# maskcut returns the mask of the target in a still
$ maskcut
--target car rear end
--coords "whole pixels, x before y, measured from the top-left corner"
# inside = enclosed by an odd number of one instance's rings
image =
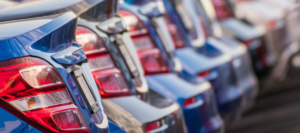
[[[106,0],[80,15],[77,30],[76,38],[80,45],[82,45],[88,59],[90,60],[88,64],[91,69],[94,78],[98,86],[100,95],[103,97],[103,103],[109,119],[129,132],[179,132],[185,132],[185,127],[182,119],[182,115],[179,106],[166,98],[151,90],[149,90],[141,66],[138,66],[135,61],[137,57],[133,58],[130,53],[132,51],[129,46],[133,45],[129,36],[126,30],[126,26],[120,17],[118,17],[116,10],[117,1],[110,1]],[[113,8],[101,8],[105,6],[110,6]]]
[[[201,86],[208,83],[202,82],[195,85],[191,84],[183,80],[176,75],[170,73],[180,71],[180,64],[176,64],[176,59],[172,59],[173,55],[172,50],[174,46],[170,46],[169,42],[173,43],[172,38],[169,36],[162,38],[168,31],[167,26],[161,27],[159,26],[163,25],[164,18],[160,17],[160,15],[148,13],[141,11],[139,11],[139,7],[135,5],[122,4],[120,12],[129,28],[129,33],[131,36],[136,49],[145,72],[150,88],[156,91],[160,94],[166,97],[170,98],[181,105],[184,115],[186,124],[189,132],[198,132],[208,130],[202,126],[203,123],[212,124],[202,119],[186,119],[194,116],[198,116],[202,113],[207,113],[205,112],[199,112],[202,100],[197,101],[198,96],[202,95],[204,92],[204,88],[209,89],[206,87],[202,88]],[[221,123],[220,124],[209,131],[209,132],[220,129],[224,126],[223,125],[219,117],[215,119]],[[194,114],[188,113],[184,113],[187,112],[183,106],[185,100],[187,105],[191,104],[191,107],[187,111],[190,110]],[[185,94],[179,93],[184,91],[187,95],[184,97],[180,97]],[[166,52],[162,52],[161,49],[168,51]],[[219,116],[216,112],[215,117]],[[216,106],[212,102],[212,106]],[[153,15],[152,18],[148,16]],[[176,81],[176,85],[174,84]],[[153,23],[155,26],[154,28]]]
[[[299,4],[294,3],[290,1],[272,0],[260,0],[260,1],[270,5],[274,7],[284,11],[286,17],[285,18],[287,25],[288,34],[289,34],[292,40],[300,42],[299,41],[299,36],[300,34],[298,28],[299,30],[298,22],[299,24]]]
[[[180,15],[181,20],[186,19],[182,16],[185,14],[189,14],[190,18],[196,18],[198,19],[193,19],[194,25],[198,25],[202,30],[197,30],[203,32],[193,32],[192,28],[187,28],[191,36],[196,35],[208,40],[206,42],[203,46],[198,47],[192,46],[198,51],[198,56],[194,55],[192,51],[185,48],[180,47],[176,47],[176,50],[175,55],[182,61],[183,65],[183,72],[182,76],[190,82],[195,82],[195,77],[203,78],[209,80],[212,84],[215,91],[220,112],[226,119],[225,121],[229,123],[235,120],[240,117],[242,106],[242,98],[244,94],[244,90],[239,84],[239,79],[235,76],[237,76],[232,64],[232,59],[231,57],[232,53],[224,50],[225,45],[216,39],[212,38],[210,34],[206,31],[202,31],[204,29],[204,25],[202,25],[202,18],[197,14],[196,9],[193,8],[193,4],[186,1],[182,2],[172,2],[177,6],[176,10]],[[172,24],[171,22],[176,22],[176,19],[169,20],[168,26]],[[173,12],[169,10],[170,18],[175,16],[171,14]],[[187,10],[178,10],[179,6]],[[195,9],[191,11],[187,9]],[[234,94],[229,96],[229,93]],[[201,68],[200,66],[198,63],[201,63]],[[188,45],[184,46],[188,48]],[[233,79],[229,81],[227,79]],[[235,91],[237,93],[231,93]],[[188,25],[187,23],[183,25]],[[175,46],[177,44],[174,42]],[[197,63],[194,61],[199,61]],[[209,41],[214,40],[216,41]],[[191,14],[188,13],[191,12]],[[174,38],[176,37],[172,36]]]
[[[268,28],[268,30],[265,38],[266,42],[267,50],[271,53],[272,57],[268,60],[274,60],[274,65],[271,71],[267,74],[265,74],[265,77],[261,76],[262,82],[262,88],[265,89],[266,93],[269,91],[276,90],[270,88],[277,88],[276,86],[280,85],[284,80],[284,82],[288,80],[287,73],[291,64],[289,64],[290,59],[296,54],[299,50],[298,42],[292,41],[289,36],[287,29],[288,24],[286,22],[285,16],[283,11],[275,8],[262,2],[258,1],[247,1],[243,2],[238,2],[237,5],[238,9],[244,13],[246,18],[250,21],[256,23],[265,24]],[[246,10],[251,10],[255,11],[254,15],[248,14]],[[273,82],[278,82],[275,87]]]
[[[39,130],[43,132],[108,132],[108,120],[103,107],[100,96],[97,93],[97,89],[94,80],[91,80],[91,74],[86,63],[87,59],[81,48],[76,45],[74,33],[75,33],[76,23],[77,19],[75,14],[70,12],[52,15],[45,17],[39,17],[17,20],[3,21],[1,24],[2,28],[13,30],[12,34],[1,34],[1,44],[5,44],[6,48],[2,48],[1,71],[2,82],[1,101],[1,107]],[[20,30],[24,25],[29,26]],[[3,13],[9,9],[0,11]],[[7,16],[1,18],[5,19]]]

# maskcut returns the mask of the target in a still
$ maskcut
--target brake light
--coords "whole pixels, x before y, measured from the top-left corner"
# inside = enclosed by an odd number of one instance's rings
[[[136,48],[144,70],[145,74],[153,74],[169,72],[168,71],[167,65],[162,56],[159,50],[155,47],[151,38],[146,28],[140,20],[133,14],[127,11],[123,10],[119,10],[120,15],[122,16],[125,22],[128,27],[129,33]]]
[[[88,64],[91,70],[95,80],[98,86],[100,95],[104,98],[118,97],[123,96],[127,96],[131,94],[122,74],[116,67],[109,53],[106,48],[103,44],[104,44],[100,37],[92,31],[84,27],[78,26],[77,29],[76,36],[76,40],[83,48],[89,60]]]
[[[246,40],[241,42],[244,42],[242,43],[249,47],[250,46],[253,44],[253,40]]]
[[[153,122],[149,124],[145,127],[145,132],[149,132],[159,128],[160,126],[161,128],[161,122],[160,121],[156,121],[154,122]]]
[[[184,101],[183,103],[183,107],[188,107],[188,106],[197,102],[197,98],[195,97],[191,97],[193,98],[190,98]]]
[[[142,50],[138,52],[138,54],[140,57],[141,63],[143,64],[145,73],[148,74],[152,74],[156,73],[167,72],[167,67],[164,61],[161,57],[160,55],[160,51],[157,49],[150,49],[146,50]]]
[[[38,58],[30,57],[24,57],[22,58],[13,59],[6,61],[0,62],[0,79],[1,77],[0,86],[0,98],[9,105],[15,109],[11,109],[11,113],[16,114],[22,113],[26,120],[31,120],[31,122],[35,123],[38,129],[44,129],[51,132],[84,132],[88,131],[86,124],[79,110],[74,104],[72,99],[62,79],[56,70],[49,64],[45,61]]]
[[[175,48],[180,49],[178,48],[183,48],[185,47],[184,38],[183,40],[184,36],[182,33],[183,32],[180,32],[177,26],[178,25],[176,25],[172,22],[167,14],[165,14],[164,17],[164,19],[167,24],[169,32],[172,38],[174,45],[175,43]]]
[[[277,23],[277,21],[275,20],[271,20],[267,22],[268,27],[272,29],[276,27]]]
[[[212,0],[212,3],[215,9],[217,18],[220,20],[230,18],[233,16],[228,6],[224,0]]]
[[[207,70],[209,71],[205,71],[198,74],[198,77],[204,78],[210,75],[211,73],[211,71]]]

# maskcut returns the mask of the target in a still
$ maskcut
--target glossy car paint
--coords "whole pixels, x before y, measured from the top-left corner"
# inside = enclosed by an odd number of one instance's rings
[[[265,37],[267,49],[271,56],[270,55],[269,61],[274,62],[272,65],[272,69],[267,73],[259,77],[261,81],[262,95],[265,94],[280,90],[280,88],[289,88],[298,84],[295,82],[289,72],[292,70],[288,69],[292,66],[291,61],[294,56],[296,56],[299,50],[299,46],[298,42],[292,41],[289,36],[287,29],[289,23],[286,22],[286,16],[283,11],[279,9],[260,1],[244,1],[242,2],[236,2],[235,4],[236,10],[243,13],[242,17],[251,22],[255,24],[261,24],[267,27],[267,33]],[[253,10],[252,15],[246,11]]]
[[[13,3],[16,5],[6,9],[0,10],[1,22],[1,29],[5,29],[9,28],[9,30],[5,30],[0,33],[1,44],[5,44],[5,51],[1,52],[1,61],[22,57],[29,56],[37,57],[47,61],[49,63],[56,68],[66,85],[75,103],[81,112],[89,128],[90,132],[108,132],[108,121],[95,82],[86,63],[86,57],[79,45],[75,43],[75,32],[77,20],[76,15],[71,12],[63,13],[66,11],[62,8],[70,9],[68,11],[75,10],[66,6],[74,5],[74,3],[62,4],[61,7],[49,8],[42,8],[43,7],[47,7],[52,2],[38,1],[27,1],[26,5],[20,6],[24,3]],[[100,107],[100,112],[103,116],[103,120],[101,124],[95,124],[92,119],[90,111],[87,107],[80,92],[73,79],[69,73],[70,69],[65,67],[79,63],[83,64],[80,66],[83,71],[85,76],[88,80],[88,83]],[[8,132],[12,131],[21,132],[35,133],[40,131],[34,128],[18,118],[7,112],[1,107],[1,117],[7,117],[7,119],[1,119],[0,123],[4,125],[0,128]],[[87,8],[100,1],[89,1],[89,4],[81,1],[81,3],[75,5],[80,7]],[[41,8],[40,11],[42,12],[36,12],[39,8],[32,8],[35,4],[39,4]],[[5,123],[9,123],[14,121],[18,123],[14,125],[11,124],[6,127]],[[23,18],[22,21],[15,20],[14,22],[10,20]],[[24,9],[20,15],[19,15],[20,8]],[[113,129],[117,129],[116,131],[120,131],[120,129],[115,128],[109,130],[114,131]],[[30,18],[24,19],[27,17],[36,17],[28,19]],[[44,17],[37,17],[38,14]],[[26,10],[29,8],[33,9],[35,10]],[[82,11],[76,10],[77,13]],[[69,60],[72,56],[73,60]],[[54,16],[49,14],[54,13]],[[5,22],[9,20],[9,23]],[[47,131],[41,128],[45,132]],[[83,4],[83,6],[79,5]]]
[[[5,36],[11,40],[15,39],[19,41],[19,45],[23,46],[26,51],[32,56],[38,57],[43,59],[47,61],[56,68],[65,82],[68,88],[71,95],[75,99],[74,102],[78,107],[85,119],[89,126],[90,131],[97,132],[104,132],[108,126],[108,121],[105,114],[101,103],[101,99],[99,95],[95,95],[99,104],[101,105],[101,112],[103,116],[103,123],[99,125],[95,125],[95,124],[91,119],[91,115],[86,105],[82,100],[84,100],[77,87],[71,84],[75,84],[68,71],[64,68],[62,64],[57,63],[51,56],[64,52],[68,55],[67,51],[71,49],[76,50],[80,50],[80,47],[72,45],[68,40],[75,40],[74,35],[75,31],[76,21],[76,16],[72,13],[64,13],[66,14],[59,15],[54,18],[48,17],[48,20],[43,20],[43,18],[38,19],[29,21],[33,21],[42,22],[41,26],[38,27],[19,35],[9,37]],[[96,94],[97,90],[94,80],[90,80],[89,83],[91,86],[93,93]],[[8,27],[12,26],[15,27],[21,24],[27,23],[25,20],[19,23],[9,23]],[[82,68],[84,72],[87,68],[86,63],[83,63]],[[82,62],[82,60],[75,60],[72,65],[79,62]],[[45,40],[49,38],[49,37],[53,39],[52,42]],[[87,71],[85,75],[89,76],[90,71]],[[64,30],[65,34],[63,34],[60,32]],[[82,58],[86,58],[84,54]]]
[[[201,79],[196,79],[198,83],[192,84],[183,80],[175,74],[155,74],[157,75],[146,76],[150,88],[161,94],[166,97],[170,98],[174,101],[180,104],[184,115],[186,124],[188,128],[188,132],[205,132],[203,131],[209,132],[213,131],[222,132],[223,124],[217,112],[217,111],[211,110],[210,106],[215,106],[214,101],[206,101],[200,98],[203,97],[214,97],[214,94],[208,93],[205,92],[212,91],[210,85],[208,86],[209,83],[205,82]],[[148,31],[153,39],[155,45],[160,49],[164,49],[164,45],[163,45],[157,32],[153,25],[148,18],[137,11],[139,7],[133,5],[121,4],[120,8],[131,12],[138,16],[138,17],[147,27]],[[183,106],[183,101],[194,96],[198,97],[199,101],[195,103],[189,107],[185,108]],[[173,59],[169,59],[169,54],[174,54],[167,52],[162,52],[163,56],[169,63],[174,65]],[[203,115],[207,115],[210,109],[212,115],[208,117],[200,117],[201,113]],[[211,121],[215,120],[217,124],[214,127]],[[171,64],[170,67],[172,72],[177,73],[173,68]],[[169,50],[174,48],[171,47]],[[160,19],[156,21],[161,21]],[[150,14],[154,16],[156,15]]]
[[[220,51],[220,53],[232,55],[233,59],[230,63],[231,63],[233,71],[232,74],[236,74],[236,79],[238,83],[238,87],[242,88],[243,94],[243,103],[242,105],[244,110],[248,108],[252,105],[257,94],[258,88],[258,83],[253,71],[252,72],[252,67],[247,67],[243,64],[250,64],[251,66],[251,61],[247,51],[247,47],[235,40],[231,38],[232,36],[228,37],[228,35],[223,33],[220,25],[216,20],[215,16],[212,11],[209,14],[202,11],[203,10],[199,2],[195,0],[189,0],[185,1],[182,1],[182,4],[186,6],[187,9],[194,9],[190,11],[191,18],[195,18],[200,17],[203,22],[208,21],[211,22],[209,25],[203,24],[206,32],[206,36],[208,36],[207,43],[212,47]],[[257,37],[262,35],[262,33],[256,34],[260,32],[250,32],[248,35],[242,34],[240,35],[244,37],[249,37],[246,39],[253,39],[253,37]],[[232,24],[233,21],[239,24],[239,21],[237,21],[226,19],[220,23],[224,22],[228,25]],[[240,29],[235,28],[235,31],[241,32]],[[202,22],[198,22],[194,25],[200,25]],[[222,71],[219,71],[220,75],[222,75]],[[244,27],[240,24],[239,28]],[[223,76],[223,80],[227,79]],[[207,18],[209,20],[203,20]],[[204,2],[209,2],[208,0]],[[218,88],[214,86],[214,88]],[[176,3],[179,4],[181,3]],[[202,53],[204,52],[199,52]]]
[[[292,40],[299,42],[300,40],[299,35],[300,35],[298,23],[299,23],[300,16],[299,15],[299,4],[294,3],[290,1],[272,0],[260,0],[260,1],[270,5],[281,10],[283,10],[286,15],[285,20],[286,18],[287,28],[288,34],[289,34]]]
[[[165,132],[172,131],[180,133],[185,131],[184,126],[180,115],[176,126],[175,128],[170,119],[174,119],[171,113],[177,113],[181,114],[178,104],[172,102],[165,98],[161,96],[155,96],[160,95],[155,92],[149,93],[148,86],[146,80],[143,73],[141,65],[136,63],[143,79],[144,86],[136,90],[141,92],[148,97],[144,100],[138,97],[136,93],[132,93],[132,96],[127,96],[115,98],[104,99],[102,100],[107,113],[109,119],[114,122],[119,126],[125,129],[126,131],[136,133],[144,132],[144,128],[148,123],[162,119],[166,119],[166,124],[169,128],[163,128],[160,130]],[[124,43],[128,50],[130,50],[128,46],[133,46],[130,38],[127,33],[117,33],[114,35],[110,35],[98,29],[99,25],[106,24],[112,24],[116,18],[120,20],[122,19],[115,17],[100,22],[96,21],[92,21],[84,18],[79,18],[78,25],[86,27],[93,31],[104,40],[106,46],[110,51],[111,55],[116,58],[115,63],[119,64],[120,68],[123,72],[128,84],[132,89],[136,89],[132,83],[132,78],[129,74],[128,68],[126,68],[125,63],[116,47],[114,40],[109,39],[114,37],[112,36],[118,35],[122,36]],[[133,60],[138,60],[137,58]]]
[[[227,122],[234,120],[238,118],[240,114],[242,106],[242,99],[243,91],[238,84],[233,67],[231,63],[232,59],[231,53],[225,52],[219,47],[220,43],[216,43],[212,41],[206,41],[205,43],[201,44],[201,41],[190,41],[185,37],[187,47],[174,50],[174,55],[182,62],[183,70],[181,76],[187,81],[191,83],[197,83],[197,74],[203,71],[208,70],[212,71],[210,75],[206,78],[211,82],[216,94],[216,99],[218,106],[220,112]],[[184,30],[183,25],[174,8],[172,2],[166,0],[164,2],[167,12],[171,19],[181,30],[183,34],[188,35]],[[204,38],[204,34],[199,24],[199,20],[192,19],[193,23],[194,25],[198,25],[194,28],[200,28],[197,30],[199,37],[197,38]],[[197,18],[197,16],[190,15],[193,18]],[[189,11],[195,14],[195,11]],[[196,45],[195,42],[200,43]],[[194,9],[189,7],[188,9]]]

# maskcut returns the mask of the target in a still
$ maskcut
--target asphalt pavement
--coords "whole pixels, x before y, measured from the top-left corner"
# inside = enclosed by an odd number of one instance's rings
[[[253,108],[246,113],[242,118],[242,119],[238,121],[227,127],[227,133],[300,133],[300,88],[291,89],[279,92],[258,98]]]

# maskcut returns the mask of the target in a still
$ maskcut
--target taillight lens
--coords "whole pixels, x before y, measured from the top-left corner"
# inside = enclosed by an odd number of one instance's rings
[[[277,20],[271,20],[267,22],[267,26],[272,29],[276,28],[277,24]]]
[[[89,60],[88,64],[91,70],[99,89],[99,93],[101,94],[102,98],[110,98],[115,97],[126,96],[130,95],[130,91],[124,79],[122,74],[116,67],[109,53],[106,48],[103,44],[104,44],[100,37],[92,31],[84,27],[78,26],[77,29],[76,36],[76,40],[79,44],[83,46],[83,50],[84,50]]]
[[[190,98],[184,101],[183,103],[183,107],[187,107],[197,102],[197,98],[195,97],[191,97],[193,98]]]
[[[132,38],[132,40],[137,50],[137,52],[141,61],[145,74],[153,74],[169,72],[168,71],[167,65],[162,56],[159,50],[155,46],[146,28],[140,20],[133,14],[127,11],[123,10],[119,10],[120,15],[122,16],[126,24],[129,28],[128,29],[130,34]]]
[[[13,59],[6,61],[0,62],[0,79],[1,77],[0,86],[0,98],[18,111],[31,120],[35,123],[44,128],[52,132],[60,132],[64,131],[75,132],[85,132],[88,130],[84,120],[80,113],[78,109],[74,104],[72,99],[62,79],[56,70],[49,64],[45,61],[38,58],[30,57],[24,57],[22,58]],[[70,117],[63,117],[64,114]],[[11,112],[14,114],[15,112]]]
[[[208,77],[211,73],[211,71],[207,70],[209,71],[204,71],[199,73],[198,76],[198,77],[203,78]]]
[[[145,132],[149,132],[159,128],[163,125],[162,124],[160,121],[157,121],[153,122],[149,124],[145,127]]]
[[[221,20],[224,19],[231,18],[233,16],[228,6],[225,2],[224,0],[212,0],[212,3],[215,9],[217,18]]]
[[[157,73],[168,72],[167,66],[163,59],[162,58],[158,49],[150,49],[146,50],[142,50],[138,52],[138,53],[140,57],[141,63],[143,64],[145,73],[148,74],[153,74]]]
[[[246,46],[250,46],[253,42],[253,40],[246,40],[241,42],[243,42],[243,44],[245,44]]]

